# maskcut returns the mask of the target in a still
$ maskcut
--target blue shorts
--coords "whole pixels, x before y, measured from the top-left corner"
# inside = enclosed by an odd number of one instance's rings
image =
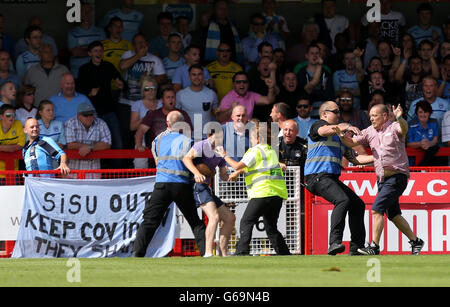
[[[218,208],[224,204],[212,191],[208,184],[203,183],[203,184],[194,183],[194,197],[196,204],[197,208],[204,204],[211,202],[215,203],[217,208]]]
[[[381,214],[387,213],[386,214],[389,220],[390,220],[396,216],[401,214],[401,211],[399,202],[399,198],[403,193],[407,186],[408,179],[405,174],[396,174],[385,179],[383,183],[378,182],[378,194],[372,206],[372,210]]]

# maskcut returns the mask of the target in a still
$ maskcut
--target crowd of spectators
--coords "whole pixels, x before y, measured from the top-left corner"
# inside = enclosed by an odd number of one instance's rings
[[[218,120],[223,126],[224,141],[234,145],[231,157],[243,156],[242,147],[248,148],[248,136],[243,125],[252,118],[268,122],[289,123],[300,138],[306,139],[310,127],[318,117],[318,110],[324,101],[335,100],[341,108],[341,120],[363,129],[371,125],[368,111],[375,104],[401,105],[409,125],[407,147],[424,149],[426,153],[420,165],[448,165],[448,161],[434,158],[440,147],[450,145],[450,20],[443,25],[433,25],[433,11],[438,7],[427,2],[417,5],[417,20],[406,20],[402,12],[391,10],[392,0],[381,0],[381,22],[369,22],[364,14],[358,23],[350,22],[343,12],[337,15],[336,0],[321,0],[321,10],[306,20],[289,20],[276,14],[276,0],[264,0],[249,18],[249,32],[239,33],[230,16],[229,5],[226,0],[216,0],[209,11],[202,13],[195,31],[189,32],[190,19],[186,16],[173,17],[169,12],[161,12],[154,22],[158,30],[156,37],[148,37],[141,23],[146,16],[136,9],[132,0],[124,0],[121,7],[110,11],[95,25],[91,4],[81,4],[81,22],[67,33],[67,46],[57,46],[50,33],[44,32],[41,17],[32,17],[22,37],[16,42],[2,29],[9,20],[0,14],[0,123],[0,151],[18,150],[25,144],[21,126],[30,117],[38,118],[42,135],[51,137],[62,147],[78,150],[83,157],[95,150],[112,149],[145,149],[159,133],[166,129],[165,116],[173,109],[181,110],[192,126]],[[98,161],[71,162],[71,169],[100,168]],[[289,24],[299,22],[303,25],[300,39],[291,36]],[[59,60],[58,53],[65,48],[70,52],[70,60],[65,63]],[[149,166],[148,161],[136,159],[131,167],[144,168]],[[113,167],[128,167],[124,161],[118,161]]]

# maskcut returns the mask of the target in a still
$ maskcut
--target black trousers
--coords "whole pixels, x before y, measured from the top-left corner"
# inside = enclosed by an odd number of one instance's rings
[[[277,224],[283,200],[282,198],[275,196],[274,197],[256,198],[250,200],[244,213],[240,223],[240,238],[236,248],[236,255],[248,255],[250,252],[250,245],[253,227],[258,221],[261,216],[263,217],[264,226],[268,237],[273,247],[278,255],[290,255],[290,251],[282,235],[277,228]]]
[[[338,243],[342,243],[343,234],[345,226],[345,221],[347,213],[349,218],[349,225],[351,236],[350,251],[356,251],[359,247],[364,247],[365,237],[364,215],[365,211],[365,204],[353,191],[339,180],[339,176],[328,174],[307,175],[307,188],[312,194],[317,195],[325,199],[334,205],[331,217],[330,233],[329,238],[329,244]]]
[[[173,201],[175,202],[189,224],[193,232],[200,253],[204,256],[205,248],[205,225],[198,215],[193,194],[193,188],[191,184],[173,183],[156,183],[149,202],[146,204],[143,213],[144,222],[139,227],[134,245],[134,254],[139,257],[144,257],[148,246],[161,222],[167,209]]]

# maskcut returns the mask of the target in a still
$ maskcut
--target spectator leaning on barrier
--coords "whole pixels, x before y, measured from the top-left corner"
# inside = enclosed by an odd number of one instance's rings
[[[65,123],[65,129],[67,144],[67,149],[72,150],[77,150],[81,157],[85,157],[90,153],[94,151],[107,150],[111,148],[111,135],[107,125],[102,119],[96,117],[95,110],[91,104],[87,103],[83,103],[78,106],[77,112],[77,116],[70,119]],[[100,159],[89,159],[85,160],[77,159],[71,159],[69,162],[70,169],[85,170],[101,168]]]
[[[373,153],[375,170],[377,176],[378,194],[372,206],[372,242],[366,247],[362,247],[358,248],[358,252],[366,255],[378,255],[380,251],[380,241],[382,232],[384,228],[384,214],[408,238],[412,249],[412,254],[416,255],[420,254],[425,242],[416,236],[406,220],[402,216],[399,202],[399,198],[407,186],[408,179],[410,176],[408,159],[405,147],[405,141],[408,131],[408,123],[402,118],[403,110],[399,104],[396,109],[393,105],[392,110],[395,117],[395,123],[389,120],[389,110],[387,106],[377,104],[370,109],[369,114],[372,125],[352,138],[346,136],[340,131],[340,127],[336,127],[335,130],[341,141],[347,146],[353,147],[357,144],[365,146],[369,146]]]
[[[150,201],[146,203],[143,213],[143,220],[137,232],[133,251],[130,257],[144,257],[148,246],[161,222],[168,207],[174,202],[180,210],[189,224],[192,230],[199,250],[202,257],[205,253],[205,225],[198,215],[196,208],[192,184],[190,182],[190,175],[189,171],[182,162],[182,158],[187,154],[190,148],[192,140],[179,132],[179,129],[186,129],[187,125],[183,116],[179,111],[172,111],[167,116],[167,120],[168,130],[160,134],[155,140],[155,159],[157,162],[157,170],[154,189],[152,193]]]
[[[39,123],[40,135],[51,138],[62,148],[66,145],[66,141],[64,128],[64,124],[60,121],[54,120],[54,107],[52,102],[48,100],[44,100],[39,103],[38,110],[36,117]]]
[[[53,160],[59,161],[59,167],[56,169],[61,171],[61,174],[66,175],[70,173],[70,169],[67,164],[67,156],[63,150],[59,147],[53,139],[40,136],[39,122],[34,118],[30,118],[26,120],[24,127],[24,132],[27,136],[28,141],[22,151],[27,171],[44,171],[53,170]]]
[[[6,152],[11,153],[22,149],[25,144],[26,139],[21,122],[15,119],[15,110],[13,106],[5,104],[0,107],[0,152]],[[0,171],[5,170],[5,162],[0,159]],[[18,161],[16,159],[15,164],[15,170],[19,169]]]

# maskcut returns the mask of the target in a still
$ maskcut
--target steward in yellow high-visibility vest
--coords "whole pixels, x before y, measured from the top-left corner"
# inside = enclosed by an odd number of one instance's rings
[[[283,203],[283,199],[287,199],[288,194],[283,172],[280,166],[276,152],[264,141],[270,139],[271,132],[270,127],[267,127],[267,131],[263,131],[263,125],[257,120],[250,120],[254,125],[250,131],[250,140],[253,146],[249,149],[240,162],[235,161],[227,155],[222,149],[221,153],[228,164],[237,171],[229,176],[229,180],[236,180],[240,173],[244,173],[248,197],[250,200],[240,222],[240,238],[236,248],[236,255],[250,255],[250,244],[253,227],[262,215],[265,229],[268,237],[275,251],[279,255],[290,255],[289,249],[284,239],[282,234],[278,231],[277,226],[279,215]]]

